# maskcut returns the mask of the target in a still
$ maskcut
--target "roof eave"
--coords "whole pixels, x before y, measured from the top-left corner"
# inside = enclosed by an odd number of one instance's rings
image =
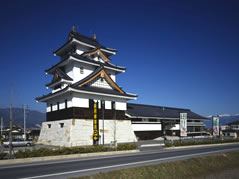
[[[49,88],[51,88],[61,83],[66,83],[70,84],[74,83],[70,80],[62,79],[61,80],[51,83],[46,84],[45,86]]]
[[[71,44],[72,46],[73,40],[74,39],[72,39],[68,41],[59,48],[57,50],[53,51],[54,56],[55,55],[59,55],[58,56],[60,55],[63,50],[64,52],[64,49],[68,48]]]
[[[110,94],[98,92],[94,92],[82,90],[73,88],[69,88],[71,89],[71,91],[75,92],[79,92],[87,94],[93,94],[102,96],[106,96],[111,97],[119,98],[123,99],[122,98],[130,100],[135,100],[138,98],[135,96],[126,96],[120,95]]]

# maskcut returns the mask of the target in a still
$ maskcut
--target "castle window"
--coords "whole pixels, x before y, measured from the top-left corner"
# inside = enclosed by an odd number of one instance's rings
[[[80,74],[84,74],[84,68],[82,67],[80,67]]]
[[[57,110],[59,110],[59,102],[57,102]]]
[[[93,109],[94,102],[93,99],[89,99],[89,109]]]
[[[115,101],[112,101],[112,110],[115,110]]]
[[[64,127],[64,123],[61,123],[59,124],[61,129],[62,128]]]
[[[67,100],[65,100],[65,109],[69,108],[68,107],[67,104]]]
[[[51,128],[51,124],[48,124],[48,128]]]

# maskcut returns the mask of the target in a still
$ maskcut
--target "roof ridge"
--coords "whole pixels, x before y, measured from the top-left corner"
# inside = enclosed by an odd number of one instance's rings
[[[183,110],[192,111],[189,109],[183,108],[169,107],[164,106],[150,105],[145,104],[131,103],[126,103],[129,104],[136,105],[145,106],[159,108],[163,108],[172,109],[176,109]]]
[[[75,35],[81,36],[88,39],[88,40],[92,40],[98,43],[99,41],[98,40],[88,36],[82,34],[78,32],[70,31],[70,34]]]

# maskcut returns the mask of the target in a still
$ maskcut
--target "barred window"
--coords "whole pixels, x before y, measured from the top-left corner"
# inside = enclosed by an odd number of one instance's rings
[[[84,68],[82,67],[80,67],[80,74],[84,74]]]

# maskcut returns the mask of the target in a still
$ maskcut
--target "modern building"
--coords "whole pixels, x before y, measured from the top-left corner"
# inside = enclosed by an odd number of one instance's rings
[[[147,105],[139,104],[134,104],[128,103],[127,106],[126,117],[132,121],[132,127],[135,134],[137,138],[142,140],[153,139],[162,136],[168,135],[172,136],[173,135],[180,136],[180,113],[187,113],[187,136],[196,136],[203,135],[206,133],[204,129],[205,125],[203,120],[209,120],[209,119],[199,115],[195,113],[188,109],[174,108],[158,106]]]
[[[239,121],[236,121],[232,122],[228,124],[230,129],[235,131],[238,132],[239,132]]]
[[[54,145],[66,146],[93,145],[93,126],[95,131],[97,127],[97,143],[109,143],[113,141],[122,142],[135,142],[136,138],[133,132],[130,119],[125,119],[125,112],[127,109],[127,101],[136,99],[137,95],[125,92],[116,82],[116,75],[126,71],[125,67],[117,66],[111,63],[111,56],[116,54],[117,50],[106,47],[100,44],[96,37],[92,38],[84,36],[73,29],[69,34],[67,42],[54,52],[54,56],[60,56],[60,60],[57,64],[44,71],[53,76],[52,81],[45,86],[53,91],[49,94],[36,98],[36,101],[47,103],[47,122],[43,123],[39,139],[39,143]],[[94,108],[97,104],[97,117],[100,121],[94,121]],[[103,115],[101,112],[101,105],[104,105]]]

